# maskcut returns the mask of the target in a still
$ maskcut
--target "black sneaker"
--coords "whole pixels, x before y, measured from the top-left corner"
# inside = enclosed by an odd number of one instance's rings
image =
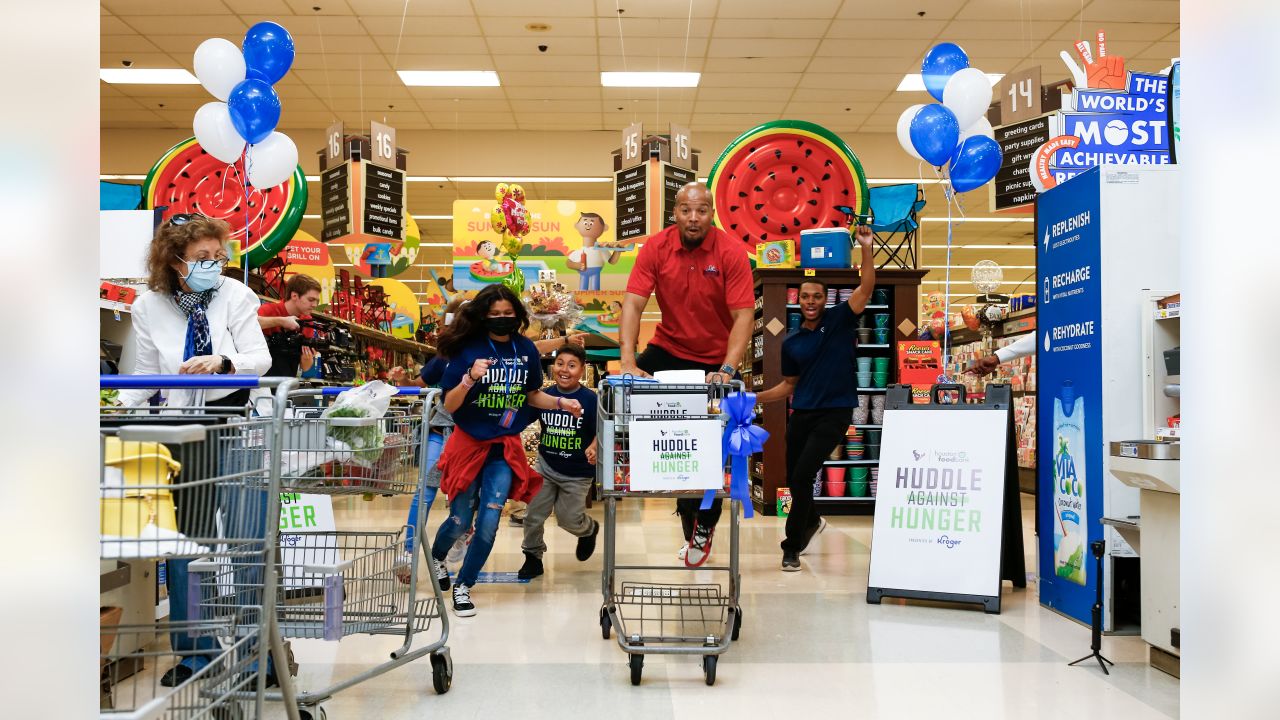
[[[173,667],[163,675],[160,682],[163,687],[175,687],[188,681],[194,673],[194,670],[188,666],[179,664]]]
[[[596,521],[590,534],[582,537],[578,538],[576,549],[576,558],[580,561],[586,561],[593,555],[597,542],[597,538],[600,528],[600,524]]]
[[[453,587],[453,606],[455,614],[459,617],[470,617],[476,615],[476,608],[470,597],[470,586],[460,584]]]
[[[451,583],[449,572],[444,562],[436,560],[432,557],[432,563],[435,569],[437,579],[441,590],[445,591],[449,590]]]
[[[544,568],[542,560],[538,557],[526,551],[524,563],[517,573],[517,578],[521,580],[526,580],[535,578],[544,574]]]
[[[784,551],[781,566],[781,570],[785,572],[796,572],[801,570],[801,564],[798,553],[793,551]]]
[[[810,544],[814,537],[821,533],[826,529],[828,524],[825,518],[819,517],[819,521],[806,533],[804,540],[804,548],[797,554],[807,554]]]

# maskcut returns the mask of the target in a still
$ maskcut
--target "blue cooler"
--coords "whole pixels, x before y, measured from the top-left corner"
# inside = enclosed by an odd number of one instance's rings
[[[804,268],[830,268],[847,269],[852,266],[851,249],[851,236],[848,229],[841,228],[803,229],[800,234],[801,247],[800,266]]]

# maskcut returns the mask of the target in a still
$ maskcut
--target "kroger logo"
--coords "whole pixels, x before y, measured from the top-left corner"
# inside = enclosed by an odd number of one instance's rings
[[[962,542],[959,539],[953,540],[946,535],[942,535],[936,542],[945,546],[949,549],[951,549]]]

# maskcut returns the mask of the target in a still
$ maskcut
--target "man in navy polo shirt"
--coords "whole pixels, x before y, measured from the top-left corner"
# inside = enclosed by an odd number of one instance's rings
[[[875,275],[873,236],[870,228],[864,225],[857,228],[856,239],[861,248],[860,284],[845,303],[826,308],[826,284],[815,279],[804,279],[798,291],[803,324],[785,339],[782,348],[782,382],[756,395],[761,404],[791,398],[792,413],[789,418],[786,439],[787,478],[792,497],[792,504],[786,523],[781,570],[790,572],[800,570],[799,554],[804,551],[813,537],[826,526],[813,499],[813,480],[829,454],[844,441],[857,402],[856,363],[856,332],[858,318],[865,308],[874,289]]]
[[[754,294],[750,265],[743,242],[712,226],[713,199],[705,184],[689,182],[677,193],[676,224],[648,238],[639,252],[625,292],[620,323],[620,361],[623,374],[642,376],[665,370],[704,370],[707,383],[726,383],[733,377],[751,336]],[[712,536],[723,506],[718,498],[708,511],[698,510],[702,498],[682,498],[676,502],[687,544],[681,551],[686,565],[694,568],[704,563],[710,552]],[[650,295],[655,293],[662,315],[654,336],[640,357],[635,357],[641,317]]]

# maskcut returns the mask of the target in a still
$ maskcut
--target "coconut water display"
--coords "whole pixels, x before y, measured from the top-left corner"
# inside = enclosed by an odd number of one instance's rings
[[[1085,436],[1085,409],[1083,397],[1076,397],[1072,382],[1064,382],[1054,402],[1052,471],[1054,480],[1053,509],[1055,520],[1053,527],[1054,539],[1054,569],[1057,576],[1082,585],[1086,585],[1085,550],[1087,542],[1087,530],[1083,519],[1087,516],[1085,503],[1086,465],[1084,450]]]

